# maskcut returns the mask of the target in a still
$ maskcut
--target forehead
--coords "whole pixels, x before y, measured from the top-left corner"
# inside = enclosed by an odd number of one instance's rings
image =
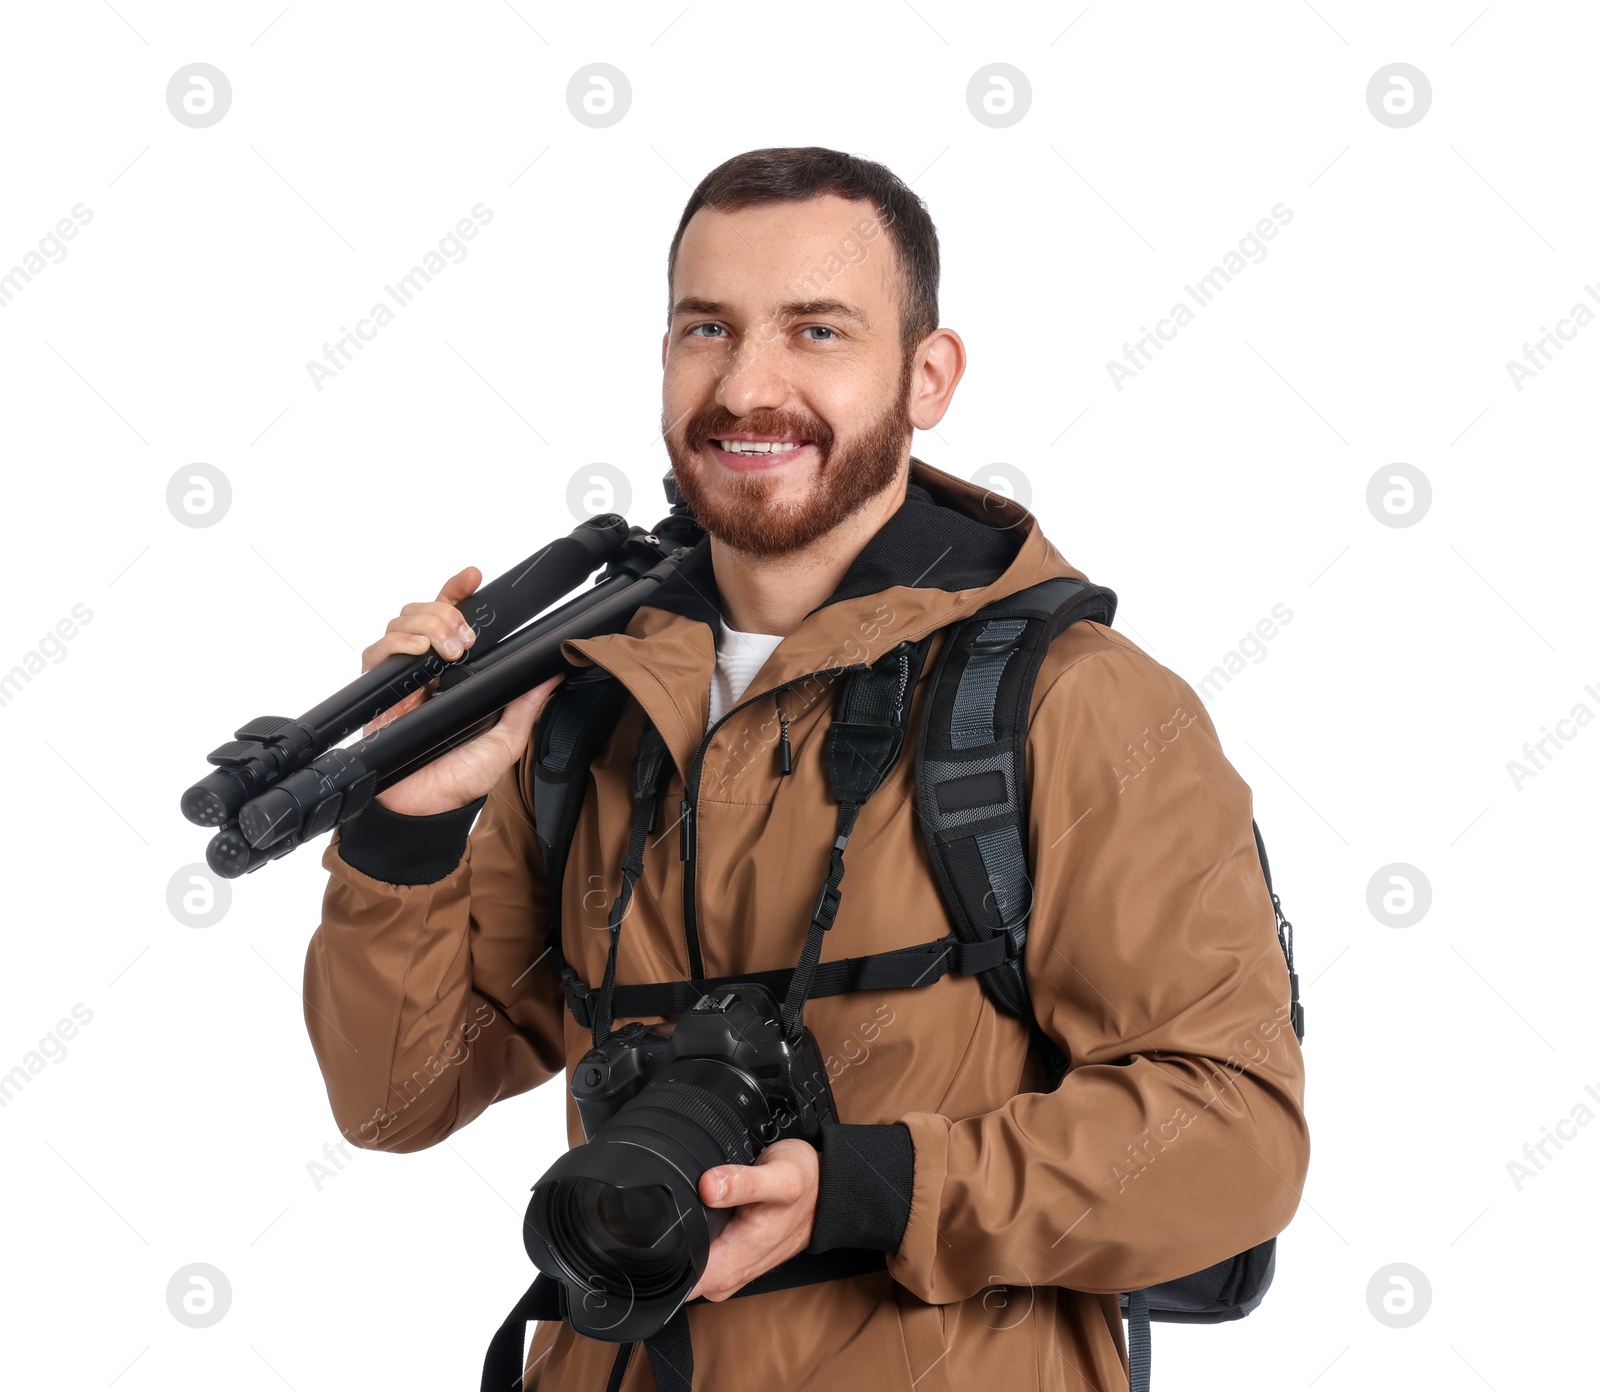
[[[894,250],[886,228],[870,200],[848,201],[832,194],[804,201],[788,201],[735,210],[699,209],[689,221],[679,246],[673,277],[674,302],[688,298],[718,301],[749,312],[767,311],[781,300],[797,298],[841,298],[860,307],[871,320],[892,315],[895,307]]]

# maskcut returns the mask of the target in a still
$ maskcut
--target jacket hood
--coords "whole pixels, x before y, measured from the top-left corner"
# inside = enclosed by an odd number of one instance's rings
[[[905,500],[855,557],[833,593],[787,634],[749,684],[750,695],[813,673],[834,672],[872,661],[901,641],[913,641],[970,615],[985,604],[1054,576],[1085,580],[1044,535],[1034,515],[1017,502],[912,458]],[[599,664],[632,691],[662,736],[682,772],[707,729],[709,689],[723,622],[708,537],[697,545],[620,632],[564,642],[563,654],[576,665]]]

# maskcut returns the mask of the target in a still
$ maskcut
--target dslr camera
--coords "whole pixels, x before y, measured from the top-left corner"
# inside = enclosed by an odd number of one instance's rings
[[[672,1027],[631,1022],[584,1055],[575,1068],[571,1087],[587,1140],[561,1157],[535,1185],[524,1225],[525,1245],[533,1264],[564,1287],[565,1316],[577,1332],[599,1340],[623,1342],[648,1338],[666,1325],[704,1272],[711,1242],[732,1217],[732,1209],[708,1208],[697,1196],[703,1172],[721,1164],[751,1164],[765,1147],[788,1136],[816,1142],[823,1122],[838,1119],[822,1056],[808,1027],[792,1042],[783,1034],[779,1004],[760,983],[738,983],[708,991]]]

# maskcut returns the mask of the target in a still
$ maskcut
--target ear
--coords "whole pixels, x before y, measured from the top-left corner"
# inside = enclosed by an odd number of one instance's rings
[[[663,371],[665,367],[670,339],[670,329],[663,334],[661,352]]]
[[[966,356],[963,341],[953,329],[939,328],[917,348],[917,359],[912,372],[911,396],[908,405],[909,420],[916,429],[929,430],[938,424],[947,411],[956,388],[965,370]]]

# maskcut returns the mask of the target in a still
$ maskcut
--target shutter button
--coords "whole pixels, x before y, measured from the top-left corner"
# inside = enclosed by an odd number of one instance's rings
[[[588,1087],[597,1087],[603,1081],[603,1075],[602,1071],[599,1067],[591,1066],[586,1072],[584,1081]]]

